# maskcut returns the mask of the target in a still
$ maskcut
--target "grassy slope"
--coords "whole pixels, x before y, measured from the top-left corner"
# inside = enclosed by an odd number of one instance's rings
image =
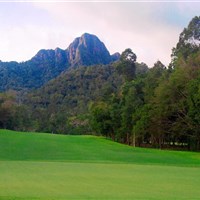
[[[25,200],[38,199],[42,200],[61,199],[156,199],[200,199],[200,193],[199,189],[200,181],[200,153],[164,151],[149,149],[133,148],[100,138],[89,136],[65,136],[42,134],[20,133],[2,130],[0,130],[0,200]]]
[[[73,136],[55,135],[47,134],[25,133],[19,133],[11,131],[4,130],[0,130],[0,160],[8,160],[47,161],[55,161],[88,162],[104,162],[126,163],[145,164],[157,164],[164,165],[187,166],[200,166],[200,153],[191,152],[165,151],[151,149],[133,148],[128,146],[113,142],[104,138],[97,137],[93,136]]]

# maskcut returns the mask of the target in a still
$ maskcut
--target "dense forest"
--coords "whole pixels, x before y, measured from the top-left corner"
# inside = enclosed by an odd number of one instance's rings
[[[128,48],[121,54],[120,59],[111,63],[106,65],[80,66],[63,72],[58,76],[48,82],[38,89],[21,91],[8,90],[0,94],[0,127],[10,129],[27,131],[47,132],[63,134],[89,134],[102,135],[122,143],[135,146],[196,150],[200,150],[200,50],[199,46],[200,38],[200,17],[195,17],[180,35],[177,45],[172,52],[172,60],[169,66],[164,66],[161,61],[157,61],[152,68],[148,68],[145,64],[136,62],[137,57],[133,51]]]

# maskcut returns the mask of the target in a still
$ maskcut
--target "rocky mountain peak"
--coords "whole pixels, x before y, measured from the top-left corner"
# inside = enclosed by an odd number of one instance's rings
[[[112,60],[111,56],[109,52],[105,46],[104,43],[99,40],[97,36],[91,34],[85,33],[80,37],[76,38],[69,46],[66,51],[68,52],[68,57],[72,66],[82,65],[89,66],[87,65],[102,64],[107,64],[111,62]]]
[[[51,50],[45,50],[43,49],[38,52],[31,60],[35,63],[41,63],[48,62],[53,63],[56,65],[63,65],[68,67],[81,66],[87,66],[101,64],[107,64],[114,61],[118,60],[120,56],[119,52],[112,55],[111,55],[105,46],[103,42],[101,42],[97,36],[88,33],[84,33],[81,37],[78,37],[74,39],[74,40],[65,51],[59,48],[54,49],[56,50],[49,49]]]
[[[37,54],[31,59],[34,61],[42,61],[47,60],[53,57],[55,54],[54,50],[48,50],[42,49],[40,50],[39,50]]]
[[[119,54],[121,53],[117,52],[111,55],[112,61],[114,61],[119,60],[121,55]]]

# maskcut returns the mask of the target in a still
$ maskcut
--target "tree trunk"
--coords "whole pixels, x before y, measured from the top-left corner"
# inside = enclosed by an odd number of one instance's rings
[[[114,133],[110,134],[113,136],[111,136],[113,141],[115,141],[115,134]]]
[[[135,147],[135,133],[133,133],[132,142],[132,146]]]
[[[127,133],[126,136],[126,141],[129,146],[129,133]]]

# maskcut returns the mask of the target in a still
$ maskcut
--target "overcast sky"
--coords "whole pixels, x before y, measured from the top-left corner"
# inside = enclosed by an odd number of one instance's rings
[[[170,61],[171,49],[176,45],[180,33],[193,17],[200,14],[200,2],[192,2],[181,1],[150,2],[146,1],[138,2],[137,1],[131,2],[110,2],[91,1],[85,2],[61,2],[57,3],[47,2],[9,2],[11,3],[0,2],[0,56],[0,60],[5,61],[9,61],[13,60],[20,61],[24,61],[28,60],[36,54],[41,49],[54,49],[58,47],[66,49],[75,37],[79,37],[85,32],[97,35],[101,41],[103,41],[110,53],[121,52],[127,48],[131,48],[136,53],[139,62],[145,62],[150,67],[158,60],[167,65]]]

